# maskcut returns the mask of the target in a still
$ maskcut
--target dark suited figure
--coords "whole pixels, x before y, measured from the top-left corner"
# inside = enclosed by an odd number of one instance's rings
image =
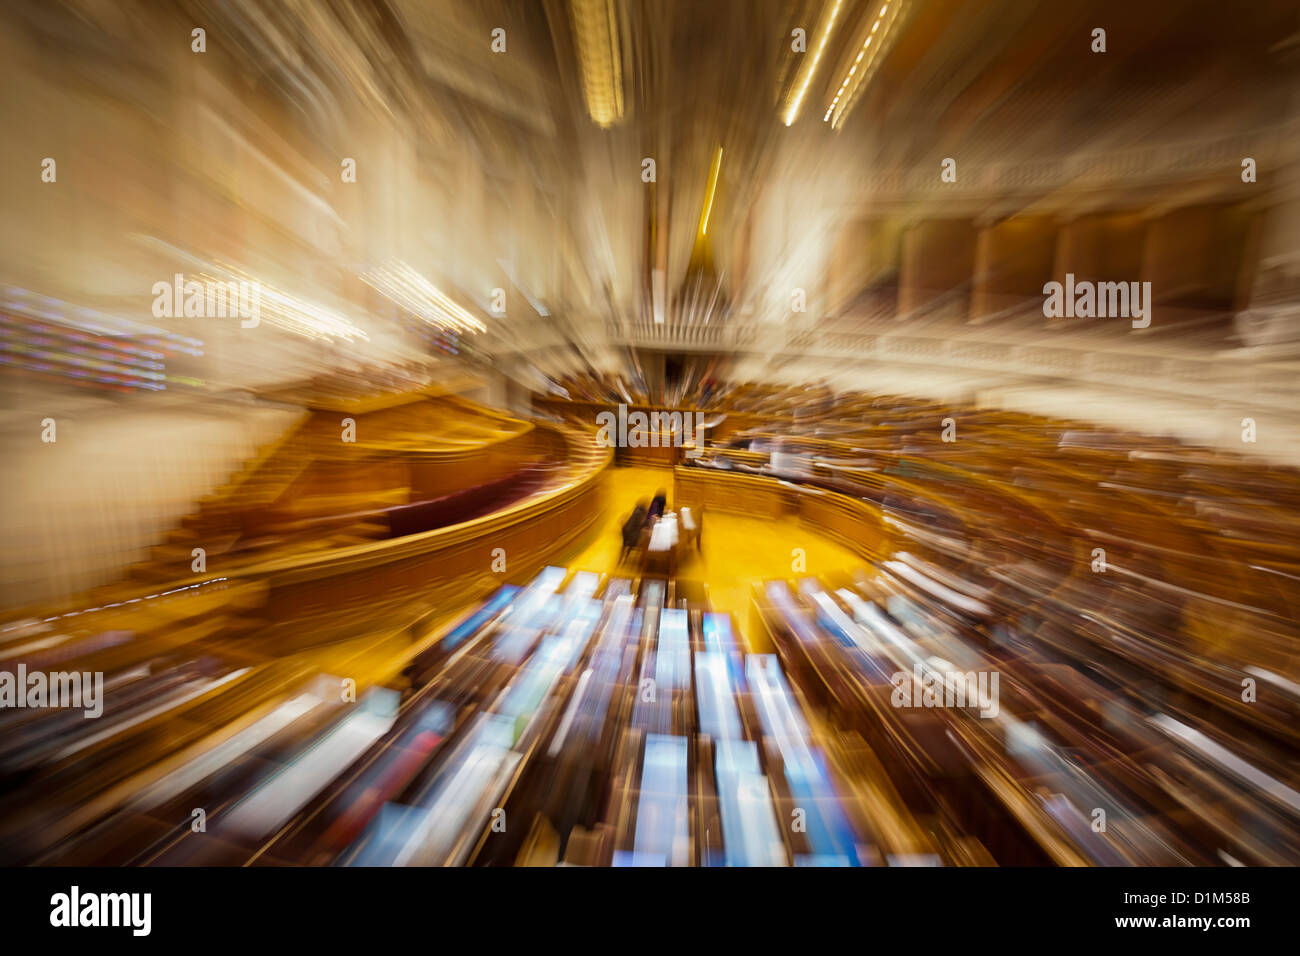
[[[644,503],[638,503],[622,527],[623,548],[620,557],[620,564],[625,560],[629,552],[638,545],[647,516],[647,509]]]
[[[647,519],[653,522],[662,517],[666,507],[666,490],[660,489],[655,495],[650,504],[647,515]]]

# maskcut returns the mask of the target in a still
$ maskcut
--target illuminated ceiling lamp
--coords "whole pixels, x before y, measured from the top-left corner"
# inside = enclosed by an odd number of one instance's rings
[[[616,14],[614,0],[571,0],[571,17],[584,98],[591,118],[602,127],[608,127],[622,118],[624,111],[623,85]]]
[[[828,0],[828,4],[823,9],[822,23],[818,27],[818,42],[811,60],[805,58],[797,74],[783,113],[784,126],[790,127],[796,118],[820,63],[822,56],[842,6],[844,0]]]
[[[840,129],[851,110],[857,103],[883,59],[883,54],[898,32],[896,28],[901,15],[907,4],[907,0],[883,0],[863,43],[824,116],[824,122],[830,122],[833,129]]]

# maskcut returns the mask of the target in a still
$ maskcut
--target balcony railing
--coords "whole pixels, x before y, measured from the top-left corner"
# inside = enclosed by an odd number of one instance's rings
[[[756,323],[678,324],[631,323],[625,324],[612,322],[607,325],[607,334],[612,342],[635,346],[689,351],[700,350],[742,351],[753,347],[759,339],[759,327]]]
[[[1241,158],[1275,154],[1295,156],[1300,146],[1300,121],[1292,120],[1264,130],[1104,152],[1084,152],[1031,162],[1013,163],[992,159],[986,162],[976,157],[967,159],[956,183],[944,183],[938,175],[938,165],[874,171],[866,180],[864,191],[875,199],[901,198],[930,193],[1009,193],[1051,190],[1069,184],[1100,188],[1193,178],[1240,169]]]

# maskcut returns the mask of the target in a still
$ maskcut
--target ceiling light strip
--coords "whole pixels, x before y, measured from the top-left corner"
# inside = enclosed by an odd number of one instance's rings
[[[784,125],[791,126],[796,118],[817,70],[844,0],[834,0],[825,26],[820,30],[819,41],[811,60],[805,60],[801,68],[802,81],[796,80],[797,90],[788,103],[784,118]]]

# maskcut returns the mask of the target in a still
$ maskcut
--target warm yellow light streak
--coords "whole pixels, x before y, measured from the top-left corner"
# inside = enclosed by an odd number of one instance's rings
[[[706,235],[710,216],[716,190],[723,150],[720,146],[717,151],[711,168],[701,226],[701,235]]]
[[[252,285],[258,298],[259,324],[268,324],[310,339],[323,341],[369,339],[367,332],[345,318],[323,307],[280,290],[238,268],[219,264],[220,268],[229,274],[225,278],[207,273],[201,273],[201,280],[216,282],[228,282],[231,275]]]
[[[415,316],[439,328],[476,333],[486,331],[486,326],[405,262],[397,260],[371,270],[361,276],[362,281]]]
[[[818,43],[811,61],[805,61],[802,67],[803,81],[797,81],[797,91],[788,104],[784,119],[784,125],[790,126],[797,117],[800,107],[817,70],[843,1],[835,0],[825,27],[821,30]]]
[[[881,8],[863,43],[862,47],[843,80],[823,118],[823,122],[831,122],[832,128],[839,128],[869,80],[880,59],[885,43],[885,36],[896,20],[903,4],[902,0],[888,0]],[[883,25],[886,31],[872,48],[872,40]],[[870,58],[863,64],[864,55],[871,53]]]

